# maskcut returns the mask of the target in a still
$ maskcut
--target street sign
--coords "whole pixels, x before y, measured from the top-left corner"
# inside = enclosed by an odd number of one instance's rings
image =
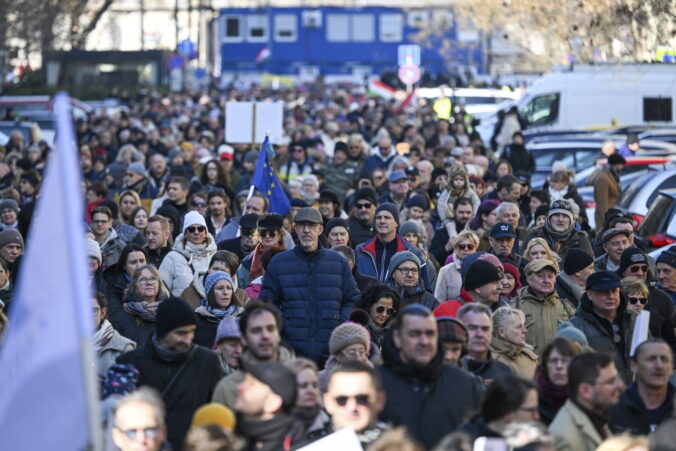
[[[408,85],[412,85],[416,83],[420,80],[420,70],[419,66],[411,64],[399,66],[398,74],[399,78],[404,84]]]
[[[398,66],[411,65],[420,66],[421,62],[421,51],[420,46],[416,45],[398,45]]]

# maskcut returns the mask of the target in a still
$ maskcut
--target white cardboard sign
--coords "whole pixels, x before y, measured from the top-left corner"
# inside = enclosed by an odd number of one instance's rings
[[[276,144],[280,143],[283,135],[283,102],[226,102],[225,131],[225,141],[228,143],[246,143],[251,144],[253,139],[256,143],[262,143],[268,132],[271,144]],[[254,105],[255,107],[255,118],[254,115]]]

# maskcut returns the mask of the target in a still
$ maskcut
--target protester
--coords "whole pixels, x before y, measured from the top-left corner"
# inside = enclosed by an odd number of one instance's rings
[[[493,358],[507,365],[518,375],[528,380],[533,379],[539,356],[532,351],[532,346],[526,343],[526,336],[527,330],[524,325],[525,319],[524,313],[520,310],[514,309],[510,307],[501,307],[494,312],[492,317],[493,325],[493,338],[491,344],[491,351]]]
[[[366,290],[362,292],[360,300],[355,304],[355,310],[360,309],[368,313],[369,320],[367,325],[371,338],[371,344],[376,346],[381,350],[384,335],[390,323],[396,316],[402,305],[402,301],[397,291],[383,284],[376,283],[369,286]]]
[[[389,285],[398,291],[404,306],[410,304],[415,303],[423,305],[430,309],[436,308],[439,304],[438,300],[428,291],[426,291],[420,278],[420,273],[423,267],[421,261],[413,252],[407,251],[402,251],[396,253],[391,257],[387,272],[388,274],[387,281]]]
[[[569,249],[580,249],[593,256],[593,250],[589,239],[586,232],[576,229],[575,224],[575,212],[576,206],[572,201],[565,199],[560,199],[552,202],[548,213],[547,220],[544,226],[533,229],[525,238],[523,244],[527,247],[529,242],[532,238],[539,237],[544,238],[547,242],[552,250],[558,254],[560,258],[564,258]]]
[[[261,239],[252,252],[243,259],[237,272],[237,282],[239,287],[246,287],[252,281],[264,275],[261,258],[263,253],[268,250],[273,248],[284,249],[284,244],[283,219],[279,214],[273,213],[269,213],[259,216],[257,224],[258,235]]]
[[[317,438],[323,436],[327,427],[331,423],[331,418],[328,413],[324,410],[321,400],[321,392],[319,386],[318,366],[311,360],[304,358],[297,358],[286,363],[286,366],[293,371],[296,377],[297,389],[297,396],[292,412],[295,418],[303,424],[304,428],[304,436],[307,441],[312,441]]]
[[[582,250],[573,248],[566,253],[563,264],[563,270],[556,277],[555,289],[557,294],[560,299],[565,300],[577,307],[586,287],[586,280],[594,271],[594,261],[593,256]]]
[[[240,368],[240,359],[242,352],[242,344],[241,333],[239,327],[239,319],[232,316],[225,316],[218,325],[214,341],[219,359],[221,370],[221,376],[225,377]]]
[[[594,200],[596,204],[595,217],[595,223],[598,228],[603,222],[604,214],[610,209],[615,207],[621,192],[621,188],[619,182],[621,172],[626,163],[626,159],[621,154],[612,154],[608,159],[608,164],[600,169],[599,173],[594,178]]]
[[[467,328],[461,321],[455,318],[441,316],[436,318],[439,335],[439,340],[444,352],[444,363],[452,365],[459,366],[460,359],[466,351],[468,336]]]
[[[165,413],[164,404],[156,391],[148,388],[143,387],[138,390],[121,398],[114,410],[112,434],[112,439],[116,447],[123,451],[133,451],[139,449],[150,451],[159,451],[163,449],[167,434],[167,428],[165,424]]]
[[[221,321],[227,316],[229,316],[237,318],[242,312],[243,308],[236,300],[234,294],[234,283],[231,277],[227,272],[221,271],[212,271],[205,279],[204,290],[206,297],[201,301],[200,306],[195,309],[197,324],[194,340],[196,344],[211,348],[214,344],[218,326]]]
[[[96,356],[96,366],[99,382],[103,382],[109,368],[114,364],[116,359],[119,355],[132,350],[136,347],[136,343],[129,339],[124,337],[117,331],[113,327],[110,322],[106,319],[107,309],[107,304],[105,296],[100,293],[96,293],[93,302],[93,307],[95,326],[96,331],[93,338],[94,352]]]
[[[445,264],[440,270],[438,274],[434,295],[438,301],[443,302],[457,298],[460,294],[462,286],[462,279],[460,274],[460,270],[462,262],[466,257],[477,250],[479,239],[473,232],[467,231],[462,231],[457,235],[453,241],[453,252],[449,258],[451,261]]]
[[[366,328],[359,324],[348,321],[336,327],[331,334],[329,342],[329,347],[330,355],[324,367],[319,373],[319,386],[322,393],[326,392],[329,377],[332,371],[337,367],[347,362],[354,361],[369,363],[370,347],[371,340],[369,332]]]
[[[669,295],[676,306],[676,247],[672,246],[672,247],[663,252],[658,258],[656,264],[657,278],[659,282],[659,287]],[[0,237],[3,235],[0,232]]]
[[[113,227],[113,216],[111,210],[104,206],[98,206],[92,212],[92,219],[90,229],[95,239],[99,244],[101,248],[102,258],[102,266],[104,270],[116,264],[125,245],[124,241],[118,237],[116,230]],[[23,240],[19,241],[16,237],[18,232],[11,230],[0,231],[0,253],[6,260],[5,253],[2,249],[9,246],[17,246],[9,243],[16,242],[23,248]],[[7,259],[12,263],[14,259]]]
[[[363,188],[356,191],[354,195],[354,209],[351,214],[351,218],[349,222],[350,240],[353,243],[364,243],[375,235],[375,231],[374,222],[377,205],[376,192],[371,188]]]

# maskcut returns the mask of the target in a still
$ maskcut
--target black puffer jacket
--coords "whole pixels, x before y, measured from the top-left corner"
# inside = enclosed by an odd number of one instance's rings
[[[620,303],[614,324],[603,318],[597,315],[589,298],[586,293],[581,299],[575,315],[570,322],[585,334],[590,347],[596,351],[611,353],[615,358],[615,364],[619,373],[627,385],[632,381],[629,356],[631,341],[636,315],[633,311],[627,310],[628,300],[624,295],[620,294]],[[616,334],[613,329],[614,325],[619,329]]]
[[[627,432],[633,435],[649,435],[651,432],[650,418],[644,404],[639,395],[636,383],[635,381],[623,392],[618,403],[611,408],[609,412],[609,427],[614,434],[618,434]],[[669,384],[666,400],[660,410],[661,418],[657,419],[659,425],[662,421],[671,416],[673,407],[674,387]]]
[[[384,391],[388,394],[384,408],[380,414],[380,419],[395,426],[404,425],[408,428],[408,432],[427,449],[433,448],[444,436],[453,431],[466,419],[479,408],[482,390],[476,380],[469,374],[456,367],[444,364],[442,346],[438,344],[437,353],[433,360],[425,367],[408,364],[402,361],[398,351],[394,344],[391,330],[384,335],[383,354],[384,365],[378,368],[382,378]]]

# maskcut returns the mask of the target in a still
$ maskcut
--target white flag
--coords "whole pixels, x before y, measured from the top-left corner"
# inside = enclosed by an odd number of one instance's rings
[[[56,99],[57,133],[56,148],[50,155],[27,245],[12,303],[8,325],[0,353],[0,448],[15,450],[81,450],[98,447],[94,425],[97,411],[91,410],[95,385],[91,339],[94,327],[84,244],[83,205],[80,172],[72,127],[68,96],[60,93]]]

